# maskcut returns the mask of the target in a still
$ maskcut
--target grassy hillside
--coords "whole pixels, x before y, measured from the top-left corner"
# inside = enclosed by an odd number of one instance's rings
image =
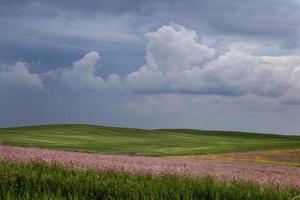
[[[14,128],[6,128],[0,129],[0,143],[4,145],[8,145],[37,147],[53,149],[62,149],[104,153],[109,154],[132,154],[160,156],[171,155],[187,155],[196,154],[217,153],[262,150],[296,148],[300,148],[300,137],[294,136],[271,135],[250,133],[214,131],[206,131],[183,129],[171,129],[151,130],[120,128],[86,125],[46,125],[44,126],[33,126]]]

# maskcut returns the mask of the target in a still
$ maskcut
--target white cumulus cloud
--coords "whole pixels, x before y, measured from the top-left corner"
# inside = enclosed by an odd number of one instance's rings
[[[67,69],[60,69],[47,73],[48,77],[50,75],[51,77],[56,79],[65,86],[70,89],[75,90],[91,90],[95,91],[111,86],[116,87],[119,82],[119,76],[114,74],[110,75],[105,79],[100,76],[96,75],[96,66],[101,57],[97,52],[93,51],[86,54],[83,58],[79,60],[74,62],[71,68]]]
[[[232,44],[228,50],[220,54],[214,49],[202,43],[195,32],[179,25],[172,24],[168,26],[163,26],[154,32],[146,33],[145,37],[148,41],[146,59],[146,64],[136,71],[131,73],[126,77],[129,88],[137,93],[182,93],[226,95],[236,96],[247,95],[247,94],[268,97],[279,97],[283,99],[289,99],[292,94],[295,100],[295,91],[300,91],[300,56],[280,56],[274,57],[258,56],[246,46]]]
[[[0,89],[5,90],[9,90],[18,88],[21,89],[41,89],[43,86],[42,82],[38,74],[32,73],[29,71],[27,65],[26,67],[26,63],[19,61],[12,65],[4,65],[0,66]]]

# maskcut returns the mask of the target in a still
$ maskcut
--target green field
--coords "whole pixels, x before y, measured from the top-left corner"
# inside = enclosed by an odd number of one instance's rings
[[[158,176],[142,175],[134,175],[127,173],[120,173],[109,171],[105,172],[87,171],[80,171],[68,169],[57,166],[51,166],[37,163],[33,164],[20,164],[0,162],[0,199],[6,200],[19,199],[34,200],[51,199],[55,200],[70,199],[128,199],[132,200],[145,199],[167,199],[174,199],[225,200],[285,200],[298,199],[300,192],[292,188],[278,187],[274,185],[269,185],[261,186],[257,184],[244,182],[233,182],[216,180],[210,177],[196,178],[167,175]]]
[[[97,152],[107,154],[120,154],[161,156],[176,155],[189,155],[215,153],[234,152],[260,150],[283,149],[300,148],[300,136],[289,136],[240,132],[205,131],[185,129],[171,129],[151,130],[122,128],[108,127],[89,125],[45,125],[43,126],[32,126],[16,128],[4,128],[0,129],[0,143],[3,145],[9,145],[29,147],[37,147],[51,149],[60,149],[91,152]]]

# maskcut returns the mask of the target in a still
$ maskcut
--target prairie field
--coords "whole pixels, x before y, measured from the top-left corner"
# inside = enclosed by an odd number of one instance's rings
[[[213,153],[238,152],[266,150],[291,149],[300,147],[300,136],[288,136],[269,134],[262,134],[241,132],[207,131],[187,129],[169,129],[153,130],[137,129],[109,127],[86,125],[49,125],[47,126],[34,126],[15,128],[0,129],[0,143],[3,145],[8,145],[28,147],[35,147],[51,149],[59,149],[77,151],[102,153],[103,154],[122,154],[133,155],[164,156],[193,155]]]
[[[291,199],[295,200],[300,198],[300,137],[279,135],[237,132],[207,131],[183,129],[168,129],[152,130],[106,127],[86,125],[47,125],[0,129],[0,199],[221,199]]]

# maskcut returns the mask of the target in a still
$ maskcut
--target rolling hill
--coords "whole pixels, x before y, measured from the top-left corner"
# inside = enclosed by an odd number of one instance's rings
[[[243,132],[208,131],[188,129],[169,129],[151,130],[127,128],[109,127],[90,125],[70,124],[64,125],[49,125],[33,126],[10,128],[0,128],[0,144],[7,145],[29,147],[35,147],[51,149],[59,149],[89,152],[95,152],[105,154],[123,154],[138,155],[161,156],[184,155],[189,155],[213,153],[235,152],[280,149],[300,148],[300,136],[289,136],[269,134],[263,134]]]

